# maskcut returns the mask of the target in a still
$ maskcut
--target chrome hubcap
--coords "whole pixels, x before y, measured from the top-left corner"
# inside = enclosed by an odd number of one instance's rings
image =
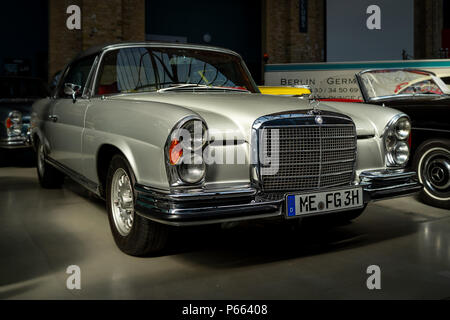
[[[437,197],[442,198],[446,198],[450,197],[450,154],[448,150],[440,148],[436,148],[431,150],[424,158],[422,167],[423,183],[426,189],[430,192]]]
[[[111,190],[111,203],[112,213],[116,228],[121,235],[125,236],[129,234],[133,225],[134,215],[134,206],[133,191],[129,177],[125,170],[121,168],[116,170],[113,176]]]

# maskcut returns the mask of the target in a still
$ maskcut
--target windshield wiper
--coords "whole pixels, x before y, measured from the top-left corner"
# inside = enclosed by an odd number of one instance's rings
[[[193,84],[174,84],[169,87],[165,88],[163,88],[156,91],[158,92],[162,92],[175,90],[184,88],[195,87],[200,87],[203,85]]]
[[[211,89],[216,90],[238,91],[250,92],[246,89],[236,88],[232,88],[216,86],[206,85],[195,84],[191,84],[187,83],[189,84],[178,84],[170,86],[171,87],[164,88],[157,90],[157,92],[161,92],[172,91],[181,90],[191,88]]]

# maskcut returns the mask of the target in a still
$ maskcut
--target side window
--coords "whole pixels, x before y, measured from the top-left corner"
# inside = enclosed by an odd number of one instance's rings
[[[64,92],[65,86],[68,85],[79,86],[78,94],[81,95],[83,91],[86,84],[87,79],[92,66],[95,60],[96,56],[89,56],[91,57],[84,58],[75,62],[71,65],[69,67],[62,82],[58,92],[58,96],[63,97],[68,97]]]
[[[100,95],[119,93],[125,93],[145,91],[152,91],[156,90],[156,82],[155,75],[149,51],[145,48],[128,48],[111,51],[105,54],[101,67],[95,94]]]

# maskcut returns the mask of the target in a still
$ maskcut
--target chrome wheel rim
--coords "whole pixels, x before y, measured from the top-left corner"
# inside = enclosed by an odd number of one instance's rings
[[[434,148],[427,151],[423,156],[420,162],[419,170],[421,181],[424,185],[424,190],[432,197],[438,200],[450,200],[450,151],[443,148]]]
[[[44,146],[43,144],[39,144],[37,161],[38,169],[40,176],[43,176],[45,168],[44,166],[45,162]]]
[[[134,219],[134,206],[133,191],[128,173],[123,169],[119,167],[113,175],[111,189],[111,205],[113,218],[117,231],[123,236],[127,236],[130,232],[132,228]]]

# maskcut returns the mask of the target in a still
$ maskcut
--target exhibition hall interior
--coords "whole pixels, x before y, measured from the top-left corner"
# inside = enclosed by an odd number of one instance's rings
[[[0,300],[205,300],[235,301],[230,305],[215,307],[190,304],[171,309],[178,316],[262,316],[276,314],[264,300],[450,300],[450,0],[231,0],[227,1],[87,0],[2,1],[0,33],[3,42],[0,48]]]

